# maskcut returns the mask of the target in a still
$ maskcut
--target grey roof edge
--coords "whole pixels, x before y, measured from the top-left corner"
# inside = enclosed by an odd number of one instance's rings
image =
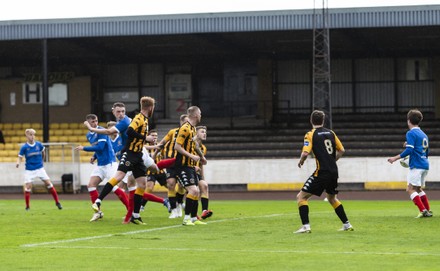
[[[87,37],[122,36],[139,35],[156,35],[202,33],[296,30],[309,30],[313,28],[313,9],[305,9],[303,10],[286,10],[210,13],[178,14],[110,17],[25,20],[0,21],[0,40]],[[355,8],[341,8],[329,9],[329,28],[336,28],[400,27],[440,25],[440,5],[416,5],[412,6],[375,7]]]

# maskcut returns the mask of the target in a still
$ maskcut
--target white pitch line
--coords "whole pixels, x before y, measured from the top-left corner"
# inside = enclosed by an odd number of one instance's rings
[[[135,247],[137,248],[129,247],[109,247],[81,246],[50,246],[50,248],[73,249],[103,249],[130,250],[134,249],[148,251],[181,251],[202,252],[237,253],[277,253],[296,254],[300,253],[305,254],[320,254],[318,255],[327,254],[333,254],[360,255],[385,255],[400,256],[404,255],[407,256],[440,256],[440,253],[408,252],[367,252],[357,251],[359,252],[351,251],[318,251],[296,250],[247,250],[225,249],[216,249],[194,248],[143,248]]]
[[[53,245],[65,243],[69,243],[83,241],[99,239],[122,235],[130,235],[150,232],[170,229],[175,228],[182,227],[182,225],[178,225],[168,226],[156,228],[147,229],[143,230],[132,231],[120,233],[102,235],[85,237],[79,238],[70,239],[47,242],[28,244],[21,245],[21,247],[33,247]],[[209,224],[240,220],[258,218],[267,218],[280,216],[284,214],[271,214],[269,215],[262,216],[246,217],[242,217],[226,219],[210,221]]]

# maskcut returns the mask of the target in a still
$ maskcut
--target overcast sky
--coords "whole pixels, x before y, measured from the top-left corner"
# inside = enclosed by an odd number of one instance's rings
[[[59,1],[49,0],[4,0],[0,9],[0,20],[46,19],[59,18],[72,18],[120,16],[164,14],[204,13],[217,12],[246,11],[274,10],[305,9],[312,9],[315,1],[317,7],[322,7],[322,0],[214,0],[114,0],[63,0]],[[434,5],[432,4],[440,5],[440,0],[354,0],[350,1],[344,0],[328,0],[328,8],[353,7],[386,6]]]

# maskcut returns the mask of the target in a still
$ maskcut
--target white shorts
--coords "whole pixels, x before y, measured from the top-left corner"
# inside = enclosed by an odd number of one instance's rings
[[[128,180],[129,177],[133,175],[132,171],[128,171],[125,175],[123,179],[122,180],[123,183],[127,184]]]
[[[32,183],[33,181],[33,179],[38,178],[43,181],[48,180],[50,179],[46,172],[44,168],[39,168],[41,169],[33,170],[25,170],[24,178],[24,182],[27,183]]]
[[[100,178],[102,180],[107,180],[111,178],[115,175],[116,171],[114,166],[112,165],[117,163],[111,163],[103,166],[99,166],[95,167],[91,174],[91,176],[96,176]]]
[[[143,152],[143,156],[142,157],[144,164],[147,168],[147,169],[155,163],[151,156],[146,152]]]
[[[424,187],[425,185],[425,179],[429,171],[429,170],[422,169],[418,169],[414,168],[415,169],[410,169],[408,174],[407,177],[407,183],[413,185],[413,186],[417,186]]]

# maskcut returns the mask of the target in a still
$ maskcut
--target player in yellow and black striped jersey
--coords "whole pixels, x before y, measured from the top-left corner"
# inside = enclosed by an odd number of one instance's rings
[[[194,154],[195,148],[194,136],[196,135],[195,126],[201,121],[201,110],[196,106],[192,106],[187,110],[188,116],[188,122],[184,123],[179,129],[174,148],[178,153],[176,157],[175,167],[177,171],[179,184],[184,187],[187,192],[185,208],[185,216],[183,221],[183,225],[188,225],[207,224],[198,220],[197,219],[198,200],[200,193],[198,185],[197,175],[195,171],[195,165],[200,159],[202,164],[206,164],[206,158]]]
[[[185,192],[183,188],[177,189],[176,192],[177,177],[177,173],[174,167],[169,167],[166,171],[167,184],[168,190],[168,198],[170,203],[171,209],[171,213],[169,218],[176,218],[182,216],[182,205],[183,199]],[[169,130],[165,137],[157,144],[160,146],[164,146],[161,152],[165,158],[175,158],[176,154],[174,147],[175,141],[179,128],[175,128],[170,130]],[[183,113],[180,117],[180,126],[184,123],[188,121],[188,115]],[[155,155],[158,155],[159,151],[155,151]]]
[[[177,137],[176,135],[176,140],[175,147],[178,143],[188,154],[195,154],[196,152],[195,147],[195,143],[193,139],[196,134],[196,130],[194,126],[190,122],[185,122],[179,129]],[[192,157],[185,154],[181,152],[177,152],[176,157],[176,167],[195,167],[197,161],[192,158]]]
[[[313,129],[305,135],[304,142],[300,159],[297,166],[301,168],[310,153],[314,152],[317,167],[313,174],[310,176],[297,196],[297,201],[301,220],[303,226],[294,233],[311,233],[311,228],[309,222],[309,216],[308,199],[313,195],[320,196],[325,189],[328,201],[333,207],[337,215],[343,224],[342,231],[352,231],[353,228],[349,222],[344,209],[341,203],[335,196],[339,193],[336,189],[338,185],[338,168],[336,162],[342,156],[345,151],[341,142],[333,131],[324,127],[325,116],[324,111],[316,110],[312,112],[310,119]]]
[[[145,141],[152,142],[153,138],[148,136],[148,118],[151,118],[153,114],[155,106],[155,100],[151,97],[142,97],[140,100],[140,113],[135,116],[131,122],[127,130],[128,139],[124,149],[124,151],[120,160],[117,172],[114,177],[107,182],[100,194],[99,197],[92,206],[95,211],[100,209],[101,201],[112,191],[113,187],[119,183],[125,176],[128,171],[132,171],[136,181],[137,187],[133,197],[130,193],[129,202],[129,206],[134,206],[132,213],[131,222],[135,224],[144,224],[140,218],[139,213],[141,202],[146,186],[146,173],[147,169],[142,158],[143,153],[142,152]],[[153,170],[158,171],[157,165],[153,163],[150,168]]]
[[[164,169],[160,169],[160,172],[154,172],[150,170],[147,171],[147,180],[146,191],[144,194],[141,204],[141,212],[145,207],[148,201],[151,201],[163,204],[167,209],[170,213],[170,207],[169,200],[158,196],[153,193],[154,187],[156,182],[162,186],[166,187],[166,173]],[[149,135],[154,138],[154,143],[147,143],[144,147],[146,152],[152,157],[155,155],[157,145],[158,131],[153,129],[149,131]],[[161,157],[160,153],[153,158],[157,166],[160,161],[161,161]]]
[[[166,142],[162,145],[163,147],[162,152],[165,158],[175,158],[176,154],[175,150],[174,149],[175,138],[176,138],[179,128],[173,128],[175,129],[171,129],[162,140],[161,142]]]
[[[196,169],[199,181],[198,184],[200,191],[200,199],[202,206],[202,212],[200,217],[203,219],[209,218],[214,213],[209,208],[209,193],[208,184],[204,176],[204,168],[203,164],[198,161],[196,165]],[[203,142],[207,137],[207,130],[206,126],[196,126],[196,136],[195,140],[196,146],[196,150],[199,149],[199,152],[195,153],[202,157],[206,157],[207,149]]]

